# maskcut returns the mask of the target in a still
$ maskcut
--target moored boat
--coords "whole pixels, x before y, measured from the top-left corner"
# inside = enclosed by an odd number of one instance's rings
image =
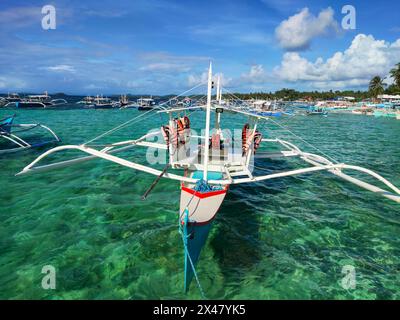
[[[32,148],[36,148],[55,143],[60,142],[59,138],[51,129],[44,125],[38,123],[28,124],[15,124],[14,120],[16,116],[15,114],[0,120],[0,140],[2,143],[0,149],[0,155],[12,153]],[[37,140],[37,138],[33,141],[27,138],[16,135],[21,132],[27,132],[38,128],[41,128],[48,132],[52,135],[52,139],[41,140]]]
[[[51,98],[46,91],[44,95],[30,95],[24,98],[17,102],[16,103],[16,107],[19,108],[45,108],[58,106],[67,104],[67,101],[64,99],[51,99]]]
[[[95,100],[94,98],[93,107],[96,109],[112,109],[116,107],[116,102],[111,100],[111,99],[106,97],[100,96],[96,96]]]
[[[184,247],[185,279],[184,287],[187,292],[193,277],[203,296],[202,289],[196,267],[202,248],[205,244],[212,222],[225,198],[228,188],[241,184],[252,185],[275,179],[324,171],[388,199],[400,203],[400,190],[383,177],[368,169],[343,163],[337,163],[319,155],[303,151],[291,142],[277,138],[263,138],[261,131],[265,127],[259,122],[272,123],[271,118],[255,114],[249,110],[229,109],[233,112],[247,118],[242,122],[243,128],[221,128],[221,119],[224,109],[218,102],[212,103],[211,99],[212,87],[212,71],[210,62],[207,84],[207,104],[198,104],[190,108],[164,108],[167,102],[156,107],[159,118],[163,121],[160,130],[155,130],[135,139],[129,138],[125,141],[103,144],[95,143],[100,139],[130,125],[136,124],[146,119],[156,119],[155,113],[141,114],[82,144],[60,146],[46,152],[24,168],[19,174],[28,174],[66,167],[92,160],[96,158],[106,160],[124,167],[141,171],[157,177],[141,199],[145,199],[162,177],[180,183],[181,192],[180,199],[180,209],[178,217],[179,229]],[[159,153],[164,152],[167,158],[164,169],[155,168],[152,164],[144,165],[142,159],[134,160],[138,153],[129,156],[126,152],[139,147],[157,149]],[[307,165],[299,168],[290,168],[285,171],[272,165],[265,168],[255,167],[256,152],[259,159],[299,158]],[[80,151],[88,155],[55,163],[39,164],[44,158],[58,152],[68,150]],[[192,129],[189,117],[194,109],[205,111],[205,125],[200,135]],[[359,176],[351,176],[344,172],[349,170],[365,174],[378,180],[387,190],[359,179]],[[212,115],[215,121],[214,128],[211,129]],[[260,144],[267,144],[263,153]],[[163,119],[164,114],[170,118],[168,122]],[[198,85],[189,90],[198,89]],[[116,153],[123,153],[119,157]]]
[[[8,103],[15,103],[21,101],[21,99],[19,95],[20,94],[14,93],[9,94],[11,93],[9,93],[5,99]]]
[[[137,100],[137,107],[139,111],[143,111],[150,110],[155,108],[156,104],[155,100],[151,98],[141,98]]]
[[[128,98],[126,95],[121,95],[119,99],[119,106],[123,108],[124,107],[128,106],[130,103],[129,99]]]
[[[187,251],[185,251],[184,276],[184,283],[185,291],[188,290],[194,274],[193,266],[197,264],[201,251],[205,244],[213,221],[218,211],[224,200],[228,190],[228,185],[222,186],[210,186],[204,181],[213,180],[223,180],[227,178],[222,172],[207,172],[207,179],[204,179],[204,171],[195,171],[189,173],[189,178],[198,180],[198,183],[181,183],[180,210],[180,224],[182,227],[183,237]]]
[[[319,115],[326,116],[328,115],[328,111],[323,107],[315,106],[310,106],[306,112],[306,115],[310,116]]]
[[[364,105],[358,108],[354,108],[351,112],[354,114],[363,115],[373,115],[374,113],[374,108],[370,106]]]
[[[89,96],[87,96],[80,101],[76,102],[76,104],[82,104],[86,107],[90,106],[94,106],[93,105],[95,101],[95,97]]]

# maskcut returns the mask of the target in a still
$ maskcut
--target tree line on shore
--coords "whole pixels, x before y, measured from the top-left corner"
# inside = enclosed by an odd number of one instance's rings
[[[368,90],[364,91],[359,90],[357,91],[352,90],[336,91],[331,90],[323,92],[319,91],[305,91],[301,92],[293,89],[284,88],[273,93],[271,92],[236,93],[233,94],[242,100],[252,99],[275,100],[288,100],[292,101],[297,100],[332,100],[338,97],[354,97],[357,102],[366,99],[376,99],[377,96],[381,94],[400,95],[400,63],[397,63],[395,67],[390,71],[390,75],[393,80],[393,84],[387,85],[382,77],[376,76],[371,79]],[[223,98],[228,98],[228,94],[227,96]]]

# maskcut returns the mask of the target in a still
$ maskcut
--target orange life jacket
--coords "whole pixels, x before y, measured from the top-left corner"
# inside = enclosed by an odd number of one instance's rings
[[[242,155],[246,155],[245,154],[247,151],[248,146],[247,145],[248,134],[249,128],[249,124],[247,123],[243,126],[242,131]]]
[[[218,134],[213,134],[212,137],[212,148],[218,150],[220,150],[220,135]]]
[[[256,153],[256,151],[259,147],[260,144],[262,140],[262,134],[259,132],[257,130],[254,136],[254,153]]]

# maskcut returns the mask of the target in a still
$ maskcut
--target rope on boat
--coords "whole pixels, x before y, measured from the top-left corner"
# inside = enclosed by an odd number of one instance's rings
[[[290,130],[286,127],[280,124],[271,118],[269,119],[275,124],[291,134],[299,139],[316,150],[320,152],[335,163],[339,163],[340,162],[328,155],[317,147],[312,144],[296,134]],[[225,88],[223,89],[229,93],[227,94],[229,94],[243,103],[248,107],[250,107],[245,101],[241,99],[231,92]]]
[[[147,114],[151,113],[152,112],[156,109],[165,109],[163,106],[167,104],[173,100],[181,96],[186,94],[191,91],[205,84],[203,83],[199,83],[199,84],[189,89],[170,99],[160,104],[154,108],[147,111],[142,114],[127,121],[105,132],[86,142],[82,145],[86,145],[101,138],[111,134],[123,128],[129,124],[131,124],[136,120],[142,117]]]
[[[299,139],[305,143],[321,153],[329,159],[333,161],[335,164],[339,163],[339,161],[338,161],[324,152],[320,149],[304,139],[293,132],[287,127],[280,124],[272,119],[271,120],[271,121],[283,129]]]
[[[187,207],[186,207],[183,214],[185,214],[185,218],[183,224],[183,228],[180,222],[179,225],[179,233],[181,234],[184,247],[185,255],[185,259],[187,255],[191,267],[193,272],[194,276],[201,295],[203,299],[206,299],[203,288],[202,287],[198,277],[196,269],[189,253],[187,245],[187,239],[190,235],[187,234],[187,228],[189,220],[189,211]],[[194,196],[193,194],[192,199]],[[186,265],[186,259],[185,262]]]

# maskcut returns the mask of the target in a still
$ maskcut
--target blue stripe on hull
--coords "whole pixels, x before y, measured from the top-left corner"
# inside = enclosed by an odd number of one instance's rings
[[[188,236],[187,239],[187,244],[188,252],[192,261],[193,265],[196,266],[202,247],[205,245],[212,223],[211,221],[210,223],[202,225],[191,224],[189,223],[187,231]],[[187,292],[194,275],[192,266],[185,252],[185,292]]]

